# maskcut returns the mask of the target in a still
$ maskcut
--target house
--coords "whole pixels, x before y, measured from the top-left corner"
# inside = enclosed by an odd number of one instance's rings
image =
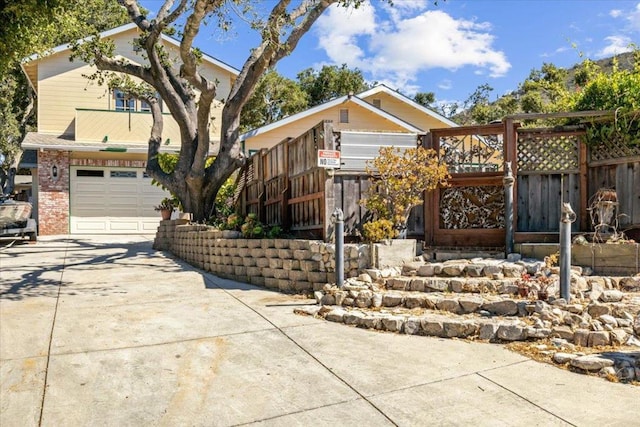
[[[439,128],[458,127],[456,123],[384,85],[378,85],[357,95],[346,95],[248,132],[240,136],[247,153],[251,154],[262,149],[272,147],[287,137],[297,137],[313,127],[322,120],[332,120],[334,131],[354,131],[366,133],[403,134],[419,135],[427,133],[430,129]],[[343,158],[345,153],[343,143]],[[373,154],[377,155],[377,148]]]
[[[95,70],[92,66],[77,60],[70,62],[70,45],[62,45],[53,49],[46,55],[27,58],[22,66],[30,85],[37,94],[38,110],[38,131],[27,134],[22,146],[26,150],[37,150],[37,166],[33,174],[33,201],[41,235],[97,233],[154,233],[160,217],[153,207],[166,195],[162,189],[151,184],[151,180],[144,172],[152,119],[148,105],[126,97],[123,92],[110,90],[87,79]],[[200,72],[210,79],[220,81],[212,114],[211,137],[213,151],[220,139],[219,126],[223,100],[227,98],[232,84],[240,71],[210,56],[203,55]],[[134,48],[132,41],[138,34],[138,27],[132,23],[102,33],[100,37],[113,39],[117,54],[136,63],[144,63],[145,59]],[[180,144],[179,126],[165,110],[162,152],[178,152]],[[177,55],[179,42],[163,34],[162,40],[170,55]]]

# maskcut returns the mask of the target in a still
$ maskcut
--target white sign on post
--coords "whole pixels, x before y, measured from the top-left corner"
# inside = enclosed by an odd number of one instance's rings
[[[341,159],[340,155],[340,151],[336,150],[318,150],[318,167],[325,168],[340,168]]]

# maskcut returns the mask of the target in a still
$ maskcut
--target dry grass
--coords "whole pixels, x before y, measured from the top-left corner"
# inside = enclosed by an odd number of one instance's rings
[[[608,346],[592,347],[585,347],[575,346],[575,349],[565,348],[564,349],[556,348],[549,339],[530,342],[515,342],[507,344],[505,347],[510,350],[523,355],[537,361],[550,364],[558,368],[582,374],[586,372],[574,368],[569,364],[558,364],[553,361],[553,355],[558,352],[573,354],[596,354],[608,352],[614,352],[637,351],[636,347],[625,346],[619,347]],[[611,382],[621,382],[619,378],[615,375],[607,374],[604,378]],[[640,386],[640,381],[632,381],[623,383],[636,386]],[[597,376],[597,373],[586,373],[588,375]]]

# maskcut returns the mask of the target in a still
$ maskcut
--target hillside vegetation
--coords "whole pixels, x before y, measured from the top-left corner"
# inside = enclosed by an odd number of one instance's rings
[[[594,61],[587,59],[569,69],[558,67],[550,63],[544,63],[541,68],[532,70],[528,77],[512,92],[497,98],[493,97],[493,88],[488,84],[480,85],[462,105],[445,106],[453,120],[462,125],[483,124],[502,119],[509,115],[523,113],[548,113],[568,111],[603,110],[613,110],[635,123],[634,129],[637,129],[638,113],[640,109],[640,51],[636,50],[613,57]]]

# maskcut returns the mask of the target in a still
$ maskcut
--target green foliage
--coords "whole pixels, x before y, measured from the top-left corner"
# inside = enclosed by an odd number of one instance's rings
[[[396,230],[404,230],[412,208],[422,203],[424,192],[433,190],[439,185],[444,185],[449,177],[447,164],[439,161],[435,151],[421,147],[402,150],[394,147],[380,147],[379,156],[372,161],[368,161],[366,169],[371,183],[365,198],[360,201],[374,216],[374,220],[385,219],[390,221]]]
[[[573,110],[578,111],[596,110],[603,111],[614,111],[613,119],[591,121],[587,126],[587,143],[592,145],[605,144],[615,141],[629,145],[640,144],[640,61],[637,61],[632,69],[619,69],[614,61],[613,71],[609,74],[598,71],[593,71],[589,74],[591,78],[586,82],[581,90],[575,93],[570,102]]]
[[[221,187],[216,196],[214,217],[209,219],[209,223],[219,228],[223,228],[222,225],[226,223],[228,217],[230,217],[234,212],[233,198],[235,191],[235,183],[233,178],[229,178]]]
[[[275,70],[271,69],[262,76],[258,84],[254,93],[243,109],[241,116],[242,131],[246,131],[252,129],[271,123],[306,109],[308,105],[308,96],[297,83],[278,74]]]
[[[123,9],[113,0],[6,0],[0,12],[0,18],[3,24],[0,28],[0,75],[11,71],[22,59],[35,53],[43,53],[48,49],[64,43],[72,41],[97,31],[101,31],[121,25],[127,22],[127,16]]]
[[[366,82],[362,73],[359,69],[352,70],[348,68],[346,63],[339,67],[335,65],[330,66],[326,65],[322,67],[319,71],[309,68],[298,73],[297,77],[299,84],[303,91],[307,93],[310,107],[321,104],[337,97],[349,94],[350,92],[357,93],[362,92],[374,86]]]
[[[416,93],[413,99],[415,102],[425,107],[430,107],[436,100],[435,93],[431,92],[419,92],[417,93]]]
[[[394,228],[393,222],[387,219],[379,219],[363,224],[363,235],[365,242],[377,242],[394,238],[398,236],[398,230]]]
[[[177,206],[176,201],[174,198],[167,197],[163,199],[162,200],[159,205],[155,206],[155,211],[169,210],[173,211]]]
[[[240,230],[244,238],[262,238],[265,232],[264,229],[264,225],[257,219],[257,215],[253,213],[249,213],[246,217],[243,224],[240,226]]]

